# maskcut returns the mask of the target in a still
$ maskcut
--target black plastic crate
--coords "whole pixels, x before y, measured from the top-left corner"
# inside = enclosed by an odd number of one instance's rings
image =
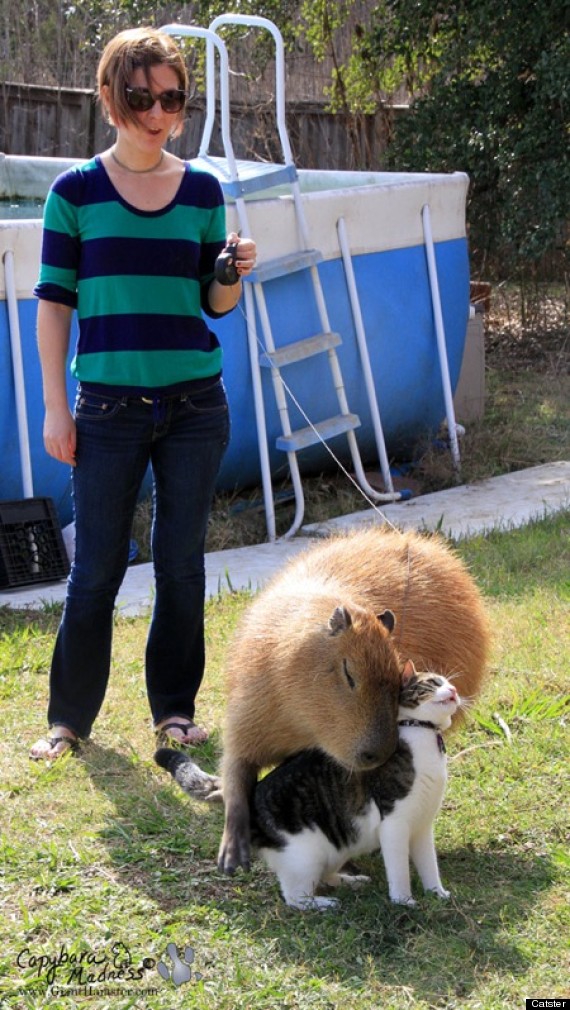
[[[66,578],[69,571],[69,562],[53,501],[49,498],[31,498],[17,501],[0,501],[0,590],[43,582],[51,582]]]

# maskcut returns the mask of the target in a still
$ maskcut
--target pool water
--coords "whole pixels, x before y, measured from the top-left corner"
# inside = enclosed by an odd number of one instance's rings
[[[0,219],[4,220],[19,219],[37,219],[43,217],[43,213],[44,201],[39,199],[25,199],[20,200],[0,200]]]

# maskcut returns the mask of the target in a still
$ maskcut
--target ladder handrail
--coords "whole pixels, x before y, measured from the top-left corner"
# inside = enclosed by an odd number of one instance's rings
[[[172,35],[202,38],[206,40],[207,88],[207,111],[205,124],[198,156],[207,156],[207,150],[215,117],[215,86],[214,63],[214,47],[218,50],[220,58],[220,111],[222,140],[232,179],[238,179],[238,170],[231,139],[229,105],[229,65],[227,49],[222,39],[213,30],[190,25],[169,24],[160,28],[162,32]]]
[[[207,157],[210,142],[216,115],[216,89],[215,66],[215,49],[210,37],[206,41],[206,114],[198,154],[199,157]],[[229,116],[229,90],[228,88],[227,98],[228,122],[227,126],[228,136],[230,135]]]
[[[240,25],[265,29],[272,35],[275,43],[275,80],[276,122],[284,158],[284,165],[289,166],[294,164],[286,126],[285,109],[285,64],[283,39],[281,33],[275,24],[265,17],[254,15],[224,14],[213,19],[209,26],[210,30],[217,34],[218,27],[222,25]]]
[[[448,361],[447,346],[439,285],[434,243],[431,225],[431,217],[429,204],[425,203],[421,212],[429,282],[440,367],[451,453],[454,469],[459,472],[460,466],[460,454],[457,429]]]
[[[356,337],[373,426],[380,465],[388,500],[394,500],[394,489],[386,447],[374,379],[371,366],[367,340],[357,288],[346,224],[344,217],[340,217],[337,222],[337,233],[346,276],[349,299],[351,306]]]
[[[285,167],[295,169],[286,123],[285,102],[285,64],[283,39],[280,31],[274,23],[265,17],[256,15],[224,14],[214,18],[208,28],[217,35],[217,29],[224,25],[240,25],[248,27],[257,27],[267,30],[273,37],[275,44],[275,86],[276,122],[284,160]],[[309,247],[308,228],[303,207],[298,180],[296,176],[291,184],[291,188],[297,215],[297,222],[301,238],[305,248]],[[220,68],[220,77],[224,73],[228,74],[228,69]],[[236,175],[232,181],[237,180],[237,169]]]

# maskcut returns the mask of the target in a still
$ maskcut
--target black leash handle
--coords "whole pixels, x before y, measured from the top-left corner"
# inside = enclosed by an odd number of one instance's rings
[[[226,286],[235,285],[239,280],[239,274],[236,267],[238,242],[233,243],[229,243],[225,249],[218,256],[215,263],[215,278],[221,285]]]

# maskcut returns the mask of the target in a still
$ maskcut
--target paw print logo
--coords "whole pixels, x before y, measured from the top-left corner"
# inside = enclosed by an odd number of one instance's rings
[[[166,949],[166,953],[171,962],[171,967],[163,961],[158,962],[157,969],[159,974],[166,981],[172,981],[177,988],[192,979],[192,970],[190,966],[193,964],[195,954],[193,948],[189,946],[185,948],[183,957],[180,957],[177,946],[173,943],[169,943]],[[194,972],[194,980],[199,981],[202,977],[200,972]]]

